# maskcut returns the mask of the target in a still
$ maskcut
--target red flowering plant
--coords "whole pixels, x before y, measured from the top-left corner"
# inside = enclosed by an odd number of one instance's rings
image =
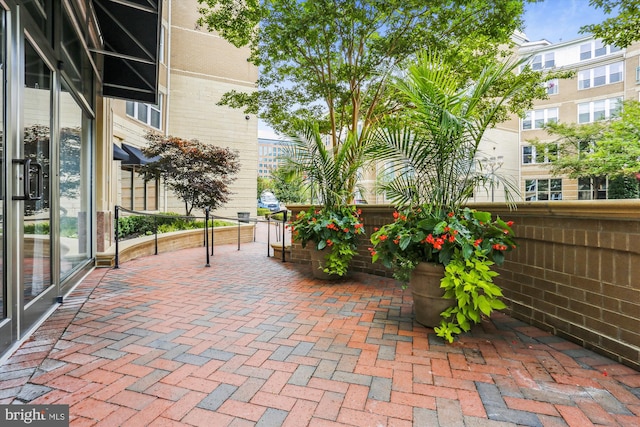
[[[444,289],[444,297],[457,300],[457,304],[441,314],[443,319],[439,327],[434,328],[437,334],[451,342],[455,334],[469,330],[473,323],[479,323],[483,314],[489,316],[494,309],[502,309],[506,307],[499,298],[502,294],[501,289],[493,283],[493,278],[499,274],[489,268],[495,264],[501,265],[504,260],[504,253],[516,247],[511,221],[507,222],[498,217],[493,219],[491,213],[465,208],[453,213],[438,212],[423,205],[394,213],[395,221],[382,227],[371,235],[373,246],[370,250],[373,262],[380,261],[387,267],[394,269],[394,277],[407,284],[413,270],[419,262],[433,262],[445,265],[445,272],[440,287]]]
[[[304,248],[311,241],[317,250],[327,249],[323,271],[328,274],[343,276],[347,273],[349,263],[357,251],[357,237],[365,232],[360,216],[361,211],[353,206],[342,206],[331,209],[317,208],[313,207],[307,211],[301,211],[291,223],[293,240],[300,242]]]

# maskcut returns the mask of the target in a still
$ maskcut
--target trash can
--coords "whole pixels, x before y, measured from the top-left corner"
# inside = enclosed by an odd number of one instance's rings
[[[250,221],[248,221],[250,217],[250,212],[238,212],[237,214],[239,221],[240,222],[247,223]]]

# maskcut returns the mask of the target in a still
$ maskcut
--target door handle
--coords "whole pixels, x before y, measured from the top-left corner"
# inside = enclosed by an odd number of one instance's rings
[[[26,201],[42,200],[43,196],[43,169],[41,163],[34,162],[30,159],[15,159],[11,162],[14,164],[19,164],[23,165],[23,195],[12,196],[12,200],[28,200]],[[31,178],[32,174],[35,174],[35,188],[32,192]]]

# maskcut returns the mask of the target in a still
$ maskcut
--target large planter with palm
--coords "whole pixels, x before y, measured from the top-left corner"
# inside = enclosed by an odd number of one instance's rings
[[[321,203],[309,210],[301,212],[291,221],[292,239],[305,247],[310,247],[314,278],[331,279],[342,277],[348,273],[349,263],[357,252],[358,240],[364,232],[359,211],[349,203],[353,196],[353,187],[364,161],[364,149],[351,134],[338,146],[333,149],[328,149],[316,123],[305,123],[298,134],[293,136],[292,142],[287,148],[285,153],[286,167],[306,177],[309,192]]]
[[[514,62],[494,62],[484,68],[473,82],[464,81],[456,67],[432,53],[422,53],[403,77],[394,82],[402,109],[379,126],[373,137],[373,151],[390,166],[380,174],[389,177],[380,187],[398,207],[393,221],[371,235],[373,261],[380,261],[394,270],[396,278],[408,283],[416,267],[424,262],[437,264],[443,267],[439,294],[452,302],[449,307],[425,308],[429,312],[438,312],[441,318],[425,320],[425,315],[418,313],[422,308],[414,301],[417,320],[434,327],[438,335],[451,342],[460,331],[467,331],[484,316],[505,306],[500,300],[501,290],[492,280],[498,274],[491,270],[491,265],[504,261],[504,252],[514,248],[513,232],[509,223],[486,212],[480,212],[464,208],[472,193],[497,178],[483,172],[483,164],[478,161],[480,144],[486,130],[503,117],[511,102],[526,97],[526,92],[532,90],[530,81],[513,73],[520,63]],[[513,182],[502,180],[508,201],[517,187]]]

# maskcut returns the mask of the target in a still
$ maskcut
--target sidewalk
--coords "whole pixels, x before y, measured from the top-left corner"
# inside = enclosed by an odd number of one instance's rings
[[[360,273],[337,283],[312,280],[309,269],[267,257],[264,243],[217,247],[207,269],[203,247],[146,257],[122,264],[120,269],[95,269],[23,346],[0,368],[0,403],[70,404],[71,426],[470,426],[640,426],[640,373],[500,313],[451,345],[445,345],[432,331],[413,322],[410,292],[404,291],[392,280]]]

